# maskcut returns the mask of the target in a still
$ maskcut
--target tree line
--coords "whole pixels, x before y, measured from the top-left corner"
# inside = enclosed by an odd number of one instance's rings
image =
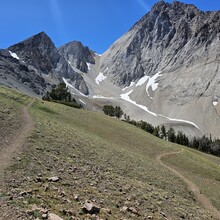
[[[209,138],[204,135],[203,137],[194,137],[190,140],[184,133],[179,131],[178,130],[177,134],[173,128],[169,128],[168,132],[164,125],[155,127],[152,125],[144,121],[140,121],[130,120],[129,116],[124,115],[126,116],[125,117],[124,121],[137,127],[157,137],[170,142],[182,145],[196,149],[203,152],[217,156],[220,156],[220,139],[212,139],[211,134]]]
[[[167,131],[164,125],[160,126],[154,126],[144,121],[139,121],[131,120],[130,117],[123,113],[122,109],[118,106],[114,107],[111,105],[103,105],[103,110],[105,114],[110,116],[120,118],[121,118],[123,114],[124,116],[123,122],[124,121],[137,127],[157,137],[170,142],[182,145],[193,148],[206,153],[215,155],[216,156],[220,156],[220,139],[212,139],[211,134],[210,137],[202,136],[204,137],[194,137],[190,139],[182,132],[178,131],[176,134],[175,130],[171,127]]]
[[[65,83],[59,83],[61,84],[51,86],[53,87],[51,91],[47,91],[45,95],[41,98],[46,101],[51,101],[66,105],[70,106],[71,107],[78,108],[82,108],[82,105],[77,103],[74,97],[73,98],[71,94],[68,89],[68,88]]]

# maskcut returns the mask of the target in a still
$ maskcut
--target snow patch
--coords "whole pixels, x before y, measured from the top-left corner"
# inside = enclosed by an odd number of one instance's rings
[[[95,55],[99,56],[100,58],[101,56],[101,54],[95,53]]]
[[[170,118],[165,116],[161,114],[157,114],[151,111],[145,106],[138,104],[134,101],[130,99],[129,95],[134,91],[132,90],[127,93],[119,95],[122,97],[120,98],[131,103],[144,110],[154,116],[157,117],[159,116],[167,119],[170,121],[181,122],[193,125],[195,127],[198,129],[200,128],[194,123],[190,121],[179,119]]]
[[[200,128],[196,125],[196,124],[192,122],[187,120],[177,119],[170,118],[159,114],[158,116],[161,116],[171,121],[180,122],[182,122],[193,125],[195,127],[198,129]]]
[[[67,78],[66,80],[63,76],[62,78],[63,80],[66,85],[70,90],[71,88],[71,94],[75,95],[75,94],[72,90],[76,91],[77,92],[81,95],[86,97],[86,95],[82,93],[67,81]]]
[[[86,105],[86,103],[80,99],[78,100],[85,105]]]
[[[136,85],[136,87],[139,86],[143,85],[150,77],[146,75],[140,79],[139,80]]]
[[[153,92],[154,91],[158,88],[158,83],[155,82],[158,77],[162,75],[161,72],[161,71],[157,73],[152,77],[149,77],[149,79],[146,87],[146,91],[149,91],[147,90],[151,87]]]
[[[107,78],[108,77],[104,76],[104,75],[101,71],[98,76],[97,76],[95,80],[96,84],[100,85],[100,81],[101,82]]]
[[[148,96],[152,101],[153,99],[153,97],[151,97],[148,90],[146,90]]]
[[[140,86],[146,83],[147,81],[146,90],[146,91],[148,95],[151,98],[149,99],[153,99],[154,98],[150,96],[149,91],[150,86],[153,92],[154,91],[158,88],[158,83],[156,83],[156,79],[160,76],[162,75],[160,70],[159,72],[154,75],[155,76],[150,77],[146,75],[140,79],[139,80],[136,85],[136,87]]]
[[[213,104],[213,106],[217,106],[218,102],[216,101],[214,101]]]
[[[90,63],[86,63],[89,71],[90,71],[90,68],[91,64]]]
[[[135,101],[131,100],[129,96],[133,91],[134,90],[132,90],[124,94],[122,94],[120,95],[121,99],[122,99],[131,103],[134,105],[135,105],[140,108],[156,117],[157,117],[157,114],[153,112],[149,111],[147,107],[136,103]]]
[[[152,98],[147,90],[148,97],[152,100],[153,100],[153,96]]]
[[[62,78],[67,87],[69,87],[74,89],[76,88],[69,83],[68,82],[64,77]]]
[[[17,54],[10,51],[9,50],[10,55],[14,58],[18,60],[20,59],[17,55]]]
[[[113,97],[106,97],[99,95],[94,95],[93,98],[96,99],[113,99]]]
[[[137,86],[135,87],[140,86],[147,82],[146,89],[147,92],[150,87],[151,87],[154,92],[158,87],[158,83],[155,82],[158,77],[162,75],[160,70],[159,72],[154,75],[155,76],[150,77],[146,75],[140,79],[139,80],[136,85]]]
[[[73,70],[75,69],[72,65],[70,61],[68,60],[69,65],[70,65]]]

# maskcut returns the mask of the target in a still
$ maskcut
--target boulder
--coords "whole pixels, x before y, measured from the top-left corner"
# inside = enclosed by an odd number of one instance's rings
[[[82,209],[82,212],[86,214],[92,214],[90,215],[95,214],[96,214],[100,212],[100,208],[99,206],[95,204],[90,202],[91,201],[86,201],[85,204]]]
[[[57,215],[53,213],[49,213],[48,218],[50,220],[63,220],[63,218],[62,218]]]
[[[56,176],[48,178],[48,181],[53,182],[57,182],[61,180],[62,179]]]

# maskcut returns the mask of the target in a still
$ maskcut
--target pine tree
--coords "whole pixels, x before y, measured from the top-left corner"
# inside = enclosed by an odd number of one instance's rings
[[[71,94],[68,90],[68,89],[65,84],[66,83],[61,83],[57,85],[53,85],[52,88],[51,92],[47,91],[47,93],[41,98],[44,100],[50,101],[53,100],[63,101],[70,102],[72,101]]]
[[[167,135],[165,126],[163,124],[161,127],[161,138],[166,140]]]
[[[159,133],[160,129],[158,125],[157,127],[154,128],[153,135],[157,137],[160,137]]]
[[[173,128],[170,128],[168,131],[167,135],[168,137],[168,141],[175,143],[176,141],[176,137],[175,132]]]
[[[115,116],[115,108],[111,105],[104,105],[103,108],[103,112],[107,115],[111,116]]]
[[[114,114],[118,119],[122,117],[121,116],[123,115],[123,113],[122,109],[118,106],[116,106],[114,110]]]

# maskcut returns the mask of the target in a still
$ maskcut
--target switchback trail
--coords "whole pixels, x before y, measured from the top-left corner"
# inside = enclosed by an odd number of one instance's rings
[[[207,197],[203,194],[201,194],[199,188],[191,181],[184,176],[179,172],[173,168],[163,163],[162,158],[167,156],[174,155],[184,152],[183,148],[181,151],[176,152],[164,153],[157,156],[156,159],[162,166],[168,169],[181,179],[186,183],[190,191],[192,191],[192,192],[199,203],[212,214],[213,217],[217,219],[220,219],[220,213],[212,204],[208,197]]]
[[[4,143],[2,147],[1,145],[2,150],[0,152],[0,193],[1,195],[5,182],[4,175],[6,168],[10,167],[11,166],[13,162],[13,158],[19,155],[19,154],[22,150],[22,148],[26,141],[28,137],[31,133],[34,127],[33,121],[30,115],[29,114],[28,109],[33,103],[35,99],[33,99],[29,104],[29,105],[22,108],[22,116],[21,121],[22,119],[22,125],[20,129],[16,133],[13,137],[10,137],[10,139],[8,143]],[[8,218],[6,216],[4,217],[1,208],[2,208],[4,204],[2,202],[0,197],[0,220],[4,220]]]

